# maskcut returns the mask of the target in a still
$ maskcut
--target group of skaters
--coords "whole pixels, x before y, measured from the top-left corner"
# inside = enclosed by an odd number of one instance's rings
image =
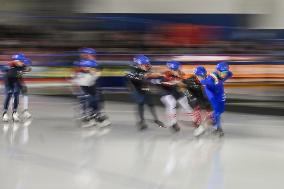
[[[131,71],[126,76],[129,88],[138,106],[138,110],[139,120],[138,125],[140,130],[146,129],[147,127],[144,116],[144,105],[148,105],[148,106],[156,124],[160,127],[168,127],[177,132],[181,130],[177,120],[177,110],[178,106],[181,107],[186,115],[191,118],[193,125],[196,128],[193,135],[198,136],[204,133],[209,126],[213,129],[213,133],[220,136],[225,135],[221,126],[221,114],[224,112],[225,102],[224,82],[232,76],[229,66],[226,62],[221,62],[217,64],[216,69],[213,73],[208,73],[204,66],[197,66],[191,75],[185,74],[181,69],[181,63],[176,61],[170,61],[166,63],[166,71],[159,73],[152,72],[150,60],[146,55],[139,55],[134,57],[133,61],[134,63]],[[167,117],[166,124],[162,123],[155,112],[153,100],[153,88],[159,88],[161,100],[165,107]]]
[[[86,126],[86,123],[92,122],[92,126],[98,123],[102,126],[106,126],[110,125],[106,115],[102,111],[102,101],[101,94],[96,82],[100,75],[100,70],[96,61],[96,51],[91,48],[83,48],[79,50],[80,58],[79,60],[74,62],[74,75],[72,81],[76,89],[76,97],[78,98],[80,106],[80,119],[84,124],[82,125]],[[29,106],[28,97],[27,93],[28,89],[24,81],[24,74],[31,71],[31,67],[32,63],[31,60],[21,53],[12,55],[11,60],[7,64],[0,67],[3,77],[4,91],[4,95],[2,121],[7,123],[11,120],[14,122],[24,122],[31,119],[32,116],[28,110]],[[20,102],[21,100],[22,111],[18,111]],[[10,115],[8,110],[12,110]],[[9,102],[13,100],[13,103]],[[9,109],[10,103],[11,107]]]
[[[197,66],[191,75],[183,73],[181,63],[174,61],[167,62],[165,66],[167,70],[162,73],[153,72],[149,57],[142,55],[138,55],[133,58],[133,63],[125,76],[128,87],[137,105],[139,121],[137,123],[139,130],[144,130],[148,127],[145,120],[144,113],[144,106],[147,105],[154,119],[154,123],[160,127],[168,127],[175,132],[180,131],[177,116],[177,108],[181,107],[183,111],[192,121],[195,128],[194,135],[198,136],[204,133],[207,127],[212,127],[213,133],[220,136],[224,135],[221,125],[221,115],[224,111],[225,101],[224,82],[232,76],[229,66],[226,62],[221,62],[217,64],[216,69],[213,73],[208,73],[206,69],[202,66]],[[111,124],[107,116],[103,111],[103,101],[99,83],[101,72],[100,67],[96,60],[96,51],[91,48],[83,48],[79,50],[79,60],[74,62],[74,74],[72,78],[73,88],[80,107],[78,117],[83,126],[93,126],[98,124],[103,127]],[[27,72],[31,71],[31,60],[27,58],[24,54],[14,54],[10,62],[1,69],[4,74],[5,96],[2,121],[7,122],[11,119],[8,114],[8,110],[10,102],[13,96],[12,120],[17,122],[23,119],[30,119],[31,115],[28,110],[28,102],[27,89],[22,76]],[[155,110],[153,98],[153,92],[155,88],[158,89],[161,101],[165,105],[166,120],[160,120],[157,115]],[[18,110],[20,96],[23,96],[23,112],[19,115]]]

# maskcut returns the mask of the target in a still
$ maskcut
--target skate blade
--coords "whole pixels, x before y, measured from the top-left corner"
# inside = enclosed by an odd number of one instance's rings
[[[101,128],[107,127],[111,125],[111,122],[108,120],[106,120],[102,122],[99,124],[100,129]]]
[[[160,128],[169,128],[167,126],[162,123],[162,125],[155,122],[155,120],[151,119],[146,120],[151,122],[156,126]]]
[[[164,125],[160,125],[155,123],[156,126],[160,128],[168,128],[168,127]]]
[[[97,125],[96,122],[90,121],[85,123],[84,123],[79,126],[82,128],[88,128],[95,127]]]

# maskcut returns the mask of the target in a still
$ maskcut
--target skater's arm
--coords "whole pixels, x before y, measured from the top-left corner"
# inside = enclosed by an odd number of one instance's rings
[[[30,66],[25,66],[23,72],[25,72],[26,73],[31,71],[32,70]]]
[[[214,90],[215,85],[215,81],[214,78],[213,78],[210,76],[207,77],[207,78],[201,81],[201,84],[210,90]]]
[[[147,73],[145,76],[146,78],[151,79],[161,78],[162,76],[162,74],[160,73]]]

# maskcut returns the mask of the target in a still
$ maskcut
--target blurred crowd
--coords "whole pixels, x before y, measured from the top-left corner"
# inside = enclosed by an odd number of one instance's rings
[[[2,22],[0,26],[1,30],[0,37],[0,65],[5,65],[13,53],[20,52],[26,54],[33,62],[33,71],[27,74],[27,78],[65,78],[71,76],[73,63],[78,57],[77,50],[82,47],[96,48],[98,62],[104,66],[103,76],[123,76],[126,66],[130,64],[133,56],[137,54],[148,54],[155,68],[159,70],[166,61],[173,60],[182,62],[184,71],[191,73],[195,65],[205,65],[206,69],[212,72],[212,65],[219,61],[225,61],[229,62],[234,73],[234,77],[230,82],[242,83],[257,82],[284,82],[283,72],[284,46],[281,39],[282,31],[272,30],[254,30],[244,27],[230,26],[213,25],[202,23],[185,22],[191,15],[166,15],[167,19],[161,15],[155,15],[155,19],[150,15],[128,15],[120,14],[116,15],[78,14],[59,16],[55,14],[55,16],[48,15],[42,16],[23,16],[14,18],[12,22]],[[173,16],[177,20],[165,21],[172,18]],[[163,22],[157,20],[164,18]],[[141,18],[147,16],[147,20]]]
[[[272,55],[269,60],[282,60],[283,56],[284,45],[280,39],[274,39],[273,33],[268,33],[265,31],[252,31],[248,29],[240,31],[235,28],[229,28],[218,26],[213,26],[173,23],[168,24],[160,23],[142,23],[130,23],[118,22],[113,20],[97,18],[85,19],[78,17],[74,18],[70,17],[62,18],[50,18],[37,18],[29,22],[22,24],[17,24],[1,25],[0,44],[1,49],[0,54],[9,54],[16,50],[20,50],[40,53],[41,52],[48,53],[57,52],[76,51],[79,47],[86,46],[95,47],[99,52],[118,53],[140,53],[149,54],[153,53],[162,54],[181,54],[185,53],[190,54],[259,54]]]

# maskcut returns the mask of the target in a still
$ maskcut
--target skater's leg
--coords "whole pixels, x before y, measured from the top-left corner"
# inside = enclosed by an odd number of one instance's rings
[[[154,121],[158,126],[163,127],[164,127],[164,125],[159,119],[156,112],[153,101],[152,102],[152,97],[148,94],[145,98],[145,104],[146,102],[154,119]]]
[[[9,121],[10,118],[9,117],[7,111],[8,113],[9,104],[12,96],[12,92],[10,91],[6,91],[5,96],[3,111],[2,120],[5,122]]]
[[[80,106],[81,116],[84,117],[88,116],[88,111],[89,103],[88,101],[89,95],[85,94],[80,94],[82,95],[78,96],[78,98]]]
[[[14,87],[13,81],[6,79],[5,82],[5,98],[3,106],[4,114],[8,111],[9,106],[12,95],[13,95]]]
[[[225,103],[223,102],[216,102],[214,108],[214,120],[213,118],[214,122],[214,128],[219,129],[217,128],[221,128],[221,116],[224,111],[225,107]]]
[[[29,104],[28,89],[27,87],[22,81],[21,85],[21,89],[23,104],[23,117],[26,119],[31,118],[31,115],[28,110],[29,110]]]
[[[192,117],[192,121],[193,121],[195,127],[197,127],[201,124],[202,120],[202,115],[201,117],[202,112],[201,111],[200,106],[196,106],[193,111]]]
[[[14,82],[13,91],[13,96],[14,100],[13,105],[13,112],[12,116],[14,121],[18,121],[20,120],[19,117],[18,113],[17,110],[18,112],[19,100],[20,91],[21,87],[20,85],[17,81],[15,84]]]
[[[219,107],[218,105],[216,109],[214,109],[213,117],[213,121],[214,125],[213,126],[214,130],[213,133],[219,135],[219,136],[223,136],[224,134],[221,124],[221,114],[222,114],[224,110],[222,106],[222,104],[220,109],[220,105]]]
[[[190,116],[192,119],[193,121],[193,111],[189,104],[188,100],[186,96],[184,96],[178,99],[178,101],[179,105],[181,106],[188,116]]]
[[[13,95],[14,99],[13,106],[13,112],[17,112],[19,103],[19,92],[14,92]]]
[[[90,95],[88,98],[88,103],[92,111],[92,114],[98,113],[98,103],[97,99],[95,95]]]
[[[153,101],[152,100],[152,96],[151,98],[150,94],[146,94],[148,95],[145,95],[145,102],[148,106],[152,115],[154,119],[154,120],[158,120],[158,117],[155,110]]]
[[[11,81],[7,80],[5,80],[5,98],[3,106],[3,116],[2,118],[4,122],[5,120],[5,122],[9,120],[9,117],[7,112],[8,112],[10,101],[12,97],[13,93],[13,83]]]
[[[132,95],[134,99],[137,104],[137,109],[139,120],[139,122],[144,122],[144,110],[145,98],[144,94],[141,94],[141,93],[137,91],[134,91],[133,90]]]
[[[138,126],[140,130],[143,130],[147,128],[147,126],[144,119],[144,110],[145,98],[145,94],[143,94],[140,92],[136,90],[133,90],[132,92],[132,96],[135,101],[137,105],[138,121]]]
[[[12,96],[12,92],[7,91],[5,94],[5,97],[3,111],[2,120],[5,122],[9,121],[10,118],[9,117],[7,111],[8,113],[9,104]]]
[[[101,90],[97,90],[96,96],[98,101],[99,111],[102,111],[104,108],[104,98]]]
[[[23,107],[24,111],[27,111],[29,107],[29,102],[28,95],[27,94],[28,90],[27,86],[23,83],[21,85],[21,91],[23,98]]]
[[[82,101],[81,100],[82,104],[82,108],[86,110],[86,109],[90,109],[91,113],[92,114],[96,114],[98,111],[98,104],[96,95],[94,90],[93,87],[85,86],[81,86],[82,94],[84,94],[84,97],[86,97],[86,102]]]
[[[157,114],[156,113],[156,109],[155,111],[154,105],[148,105],[151,113],[154,119],[155,120],[159,120]]]
[[[184,96],[180,98],[179,97],[178,102],[185,111],[191,113],[192,111],[192,109],[189,105],[188,100],[186,96]]]
[[[12,91],[7,91],[5,95],[4,105],[3,109],[5,114],[8,110],[11,98],[13,94]]]
[[[138,106],[138,110],[139,120],[140,122],[144,122],[145,118],[144,120],[144,104],[143,103],[139,103]]]
[[[169,125],[169,126],[173,127],[176,131],[179,131],[179,127],[177,125],[176,108],[177,102],[175,98],[171,95],[166,95],[161,98],[162,103],[165,105],[166,109],[166,114],[168,115]]]

